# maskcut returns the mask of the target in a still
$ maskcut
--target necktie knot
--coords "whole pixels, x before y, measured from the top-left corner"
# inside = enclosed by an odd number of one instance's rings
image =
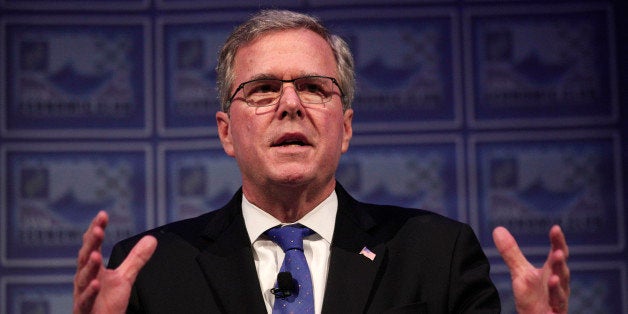
[[[284,252],[295,249],[303,251],[303,238],[310,235],[314,233],[311,229],[299,224],[289,225],[281,227],[277,227],[267,230],[266,233],[271,239],[274,242],[281,247]]]

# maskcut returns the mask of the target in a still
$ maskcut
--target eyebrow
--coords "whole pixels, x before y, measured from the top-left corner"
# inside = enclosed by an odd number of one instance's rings
[[[257,74],[253,76],[246,80],[244,80],[244,82],[248,81],[264,79],[279,79],[275,76],[270,74],[261,73],[263,74]]]

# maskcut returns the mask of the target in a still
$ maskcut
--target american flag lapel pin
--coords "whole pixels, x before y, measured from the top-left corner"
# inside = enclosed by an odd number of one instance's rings
[[[369,249],[365,246],[360,252],[359,254],[364,256],[372,261],[375,259],[376,255],[375,253],[374,253]]]

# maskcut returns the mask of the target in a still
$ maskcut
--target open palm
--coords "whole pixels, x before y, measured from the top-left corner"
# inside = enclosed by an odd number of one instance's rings
[[[497,227],[493,232],[493,239],[498,250],[510,270],[513,290],[517,312],[521,314],[528,313],[556,313],[565,314],[568,310],[568,301],[570,293],[569,283],[570,277],[569,267],[567,267],[568,249],[563,232],[558,226],[553,226],[550,231],[551,248],[546,261],[541,268],[536,268],[525,258],[513,236],[504,227]]]
[[[83,237],[83,245],[79,251],[77,265],[77,272],[74,279],[74,304],[73,313],[124,313],[127,307],[132,286],[139,271],[151,257],[157,246],[157,240],[150,236],[145,237],[138,242],[121,265],[114,270],[105,268],[103,262],[101,247],[104,240],[104,232],[109,218],[105,212],[100,212],[94,219]]]

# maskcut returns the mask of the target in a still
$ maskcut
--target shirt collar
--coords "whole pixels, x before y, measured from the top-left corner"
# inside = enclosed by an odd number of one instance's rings
[[[313,230],[325,240],[330,243],[332,239],[334,230],[336,217],[338,206],[338,200],[336,192],[334,190],[330,195],[312,210],[299,220],[297,222]],[[242,210],[245,224],[251,243],[255,242],[265,231],[282,223],[274,217],[248,201],[243,194],[242,201]]]

